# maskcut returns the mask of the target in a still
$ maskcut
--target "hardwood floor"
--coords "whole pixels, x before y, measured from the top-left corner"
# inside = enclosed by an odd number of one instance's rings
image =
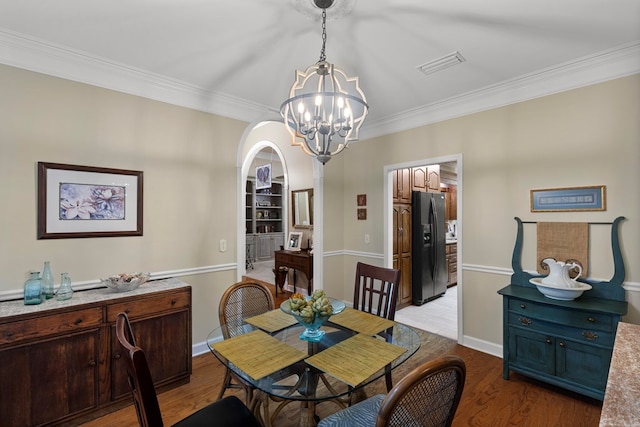
[[[421,332],[423,345],[417,354],[397,370],[405,372],[425,359],[447,353],[457,354],[463,358],[467,366],[467,377],[461,402],[454,420],[453,426],[528,426],[532,427],[563,426],[598,427],[602,402],[585,397],[512,373],[510,380],[502,380],[502,359],[461,346],[449,339]],[[171,425],[214,400],[219,390],[225,369],[212,354],[205,354],[193,358],[193,373],[190,383],[160,394],[159,401],[166,425]],[[133,405],[84,424],[87,427],[125,427],[138,425]],[[297,405],[290,405],[276,421],[276,427],[297,427]],[[322,417],[337,410],[334,404],[320,404],[317,413]],[[383,388],[384,378],[366,388],[368,394],[378,393]]]

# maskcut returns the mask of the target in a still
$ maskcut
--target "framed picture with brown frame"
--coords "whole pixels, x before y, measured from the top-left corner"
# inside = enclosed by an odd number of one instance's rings
[[[98,167],[38,162],[38,187],[37,192],[38,210],[37,239],[43,239],[134,236],[143,236],[143,172],[139,171]]]

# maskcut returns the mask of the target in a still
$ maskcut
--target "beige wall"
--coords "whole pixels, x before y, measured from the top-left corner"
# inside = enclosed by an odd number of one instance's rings
[[[237,148],[247,124],[242,122],[0,65],[0,199],[3,203],[0,215],[0,292],[21,289],[29,270],[39,270],[44,260],[50,260],[58,283],[60,272],[68,271],[74,283],[96,280],[114,273],[137,271],[161,272],[218,267],[236,263],[236,164]],[[139,170],[144,171],[144,237],[133,237],[44,240],[36,240],[36,165],[39,161]],[[203,340],[212,326],[210,318],[216,319],[218,299],[222,292],[235,278],[235,269],[182,278],[194,286],[194,342]],[[228,251],[219,253],[217,244],[221,238],[228,241]]]
[[[74,282],[90,282],[115,272],[138,270],[156,272],[203,269],[204,273],[181,278],[194,286],[194,344],[202,341],[216,323],[218,299],[226,287],[236,279],[239,165],[253,146],[269,139],[283,151],[290,178],[311,172],[310,159],[266,126],[245,137],[247,123],[0,65],[0,165],[2,210],[0,220],[0,296],[20,289],[30,270],[41,268],[43,260],[51,260],[55,275],[68,270]],[[348,150],[324,166],[324,289],[350,300],[355,260],[381,263],[384,246],[383,202],[384,166],[417,160],[460,154],[463,159],[462,242],[463,264],[496,270],[484,273],[465,268],[460,275],[464,292],[464,330],[467,335],[496,344],[501,344],[501,302],[495,292],[509,281],[500,271],[508,270],[515,233],[514,215],[531,220],[571,221],[609,221],[622,214],[628,218],[621,227],[628,282],[640,283],[640,267],[634,261],[640,258],[640,195],[636,183],[640,181],[639,76],[635,76],[353,144]],[[144,237],[36,240],[36,163],[40,161],[144,170]],[[533,214],[529,212],[529,189],[603,184],[607,186],[607,211],[594,213]],[[591,242],[593,275],[602,278],[610,275],[607,237],[596,234]],[[367,194],[368,221],[356,221],[356,194]],[[629,292],[630,308],[629,322],[640,323],[640,299],[637,292]],[[220,239],[228,240],[227,252],[217,250]],[[371,244],[364,244],[364,233],[371,235]]]
[[[344,236],[333,236],[337,241],[325,242],[328,247],[343,247],[348,251],[383,253],[383,203],[381,191],[384,181],[383,166],[461,154],[463,167],[462,204],[462,233],[460,246],[464,266],[479,266],[490,271],[484,273],[466,267],[458,276],[463,286],[464,335],[501,345],[501,299],[495,292],[509,283],[509,276],[501,272],[509,270],[516,229],[515,216],[534,221],[611,221],[618,216],[626,216],[620,230],[627,270],[626,281],[635,283],[636,290],[640,279],[640,265],[634,261],[640,258],[640,153],[640,75],[592,86],[353,144],[344,156],[344,185],[330,187],[329,191],[342,192],[345,214],[326,227],[344,228]],[[607,193],[607,210],[603,212],[575,213],[530,213],[529,189],[581,186],[605,184]],[[608,280],[612,273],[609,230],[591,227],[591,277]],[[640,323],[640,297],[637,292],[626,292],[631,305],[627,321]],[[368,221],[357,221],[355,215],[356,194],[367,193]],[[523,258],[524,269],[534,269],[535,259],[535,240],[529,239]],[[343,282],[351,284],[356,258],[347,257],[344,262]],[[371,234],[371,243],[366,245],[363,238],[365,232]]]

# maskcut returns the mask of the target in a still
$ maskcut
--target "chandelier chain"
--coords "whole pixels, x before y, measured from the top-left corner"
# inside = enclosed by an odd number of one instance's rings
[[[322,8],[322,45],[319,62],[323,62],[326,60],[326,56],[325,52],[327,35],[326,34],[326,9]]]

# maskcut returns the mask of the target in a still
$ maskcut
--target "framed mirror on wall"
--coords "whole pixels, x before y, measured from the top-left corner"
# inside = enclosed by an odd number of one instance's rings
[[[302,190],[296,190],[291,192],[292,208],[292,226],[295,228],[312,228],[313,224],[313,189],[304,189]]]

